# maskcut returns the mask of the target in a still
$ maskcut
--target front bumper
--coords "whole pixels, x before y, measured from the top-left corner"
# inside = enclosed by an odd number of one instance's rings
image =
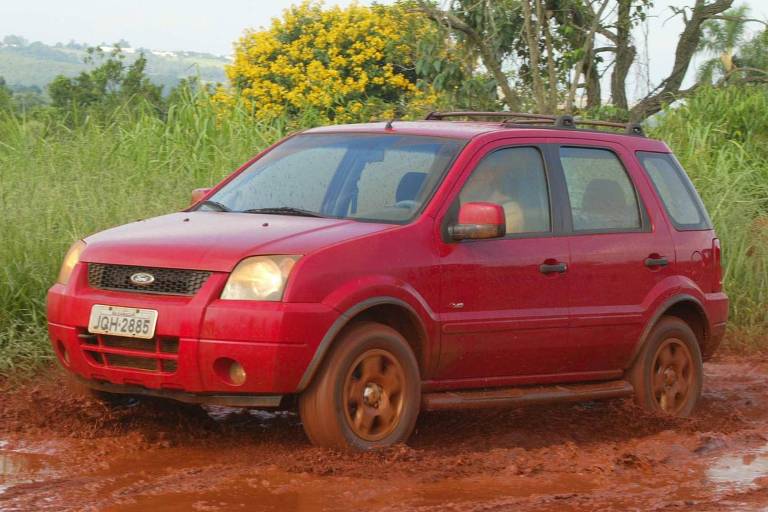
[[[159,390],[149,389],[142,386],[124,385],[119,385],[103,382],[90,380],[78,377],[79,382],[92,389],[109,393],[145,396],[175,400],[183,403],[237,407],[278,408],[282,402],[282,395],[258,395],[214,394],[189,393],[181,391]]]
[[[189,402],[189,395],[224,395],[231,404],[261,395],[267,403],[276,396],[294,393],[323,336],[339,315],[337,311],[322,304],[306,304],[275,302],[222,301],[218,298],[226,280],[226,274],[213,274],[194,297],[165,296],[103,290],[88,288],[85,264],[78,264],[68,285],[55,285],[48,291],[47,304],[49,336],[59,359],[66,368],[87,381],[91,387],[110,387],[104,391],[163,396]],[[91,308],[95,303],[158,310],[156,332],[154,340],[140,340],[91,335],[87,329]],[[232,384],[227,377],[227,365],[221,362],[236,361],[244,368],[247,377],[241,385]]]

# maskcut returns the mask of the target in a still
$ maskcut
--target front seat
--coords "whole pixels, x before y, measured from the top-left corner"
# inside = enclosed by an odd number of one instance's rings
[[[415,201],[422,187],[428,173],[418,172],[408,172],[402,176],[396,190],[395,198],[395,202],[408,201]]]

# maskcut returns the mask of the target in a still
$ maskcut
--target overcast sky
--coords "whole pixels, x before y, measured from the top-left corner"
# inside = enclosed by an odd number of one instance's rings
[[[283,9],[298,0],[220,0],[216,2],[196,0],[0,0],[0,37],[10,34],[20,35],[32,41],[39,40],[48,44],[73,40],[91,44],[112,43],[124,38],[134,46],[165,50],[190,50],[225,55],[231,54],[233,41],[237,39],[245,28],[256,28],[269,25],[271,18],[279,16]],[[672,67],[675,45],[682,26],[679,16],[670,20],[669,5],[690,5],[693,0],[656,0],[649,25],[648,38],[652,81],[659,81]],[[753,0],[746,2],[753,7],[753,15],[762,19],[768,18],[768,0]],[[326,5],[348,5],[351,0],[326,0]],[[643,35],[638,32],[638,48]],[[380,0],[380,3],[392,3],[392,0]],[[630,74],[630,80],[634,81],[637,77]],[[360,0],[365,5],[371,1]],[[627,92],[633,93],[631,85]]]

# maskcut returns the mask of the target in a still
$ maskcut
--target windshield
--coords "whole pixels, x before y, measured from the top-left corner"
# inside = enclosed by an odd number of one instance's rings
[[[411,220],[429,198],[449,165],[465,142],[460,140],[419,136],[336,133],[332,134],[304,134],[288,139],[254,163],[198,207],[202,210],[317,216],[399,222]]]

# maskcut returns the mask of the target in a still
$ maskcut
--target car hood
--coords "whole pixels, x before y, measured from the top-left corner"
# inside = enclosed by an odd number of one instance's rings
[[[306,254],[323,247],[392,228],[397,226],[348,220],[279,215],[270,215],[218,212],[180,212],[130,223],[95,234],[84,239],[87,245],[81,259],[86,262],[173,268],[183,268],[229,272],[242,259],[248,256],[264,254]]]

